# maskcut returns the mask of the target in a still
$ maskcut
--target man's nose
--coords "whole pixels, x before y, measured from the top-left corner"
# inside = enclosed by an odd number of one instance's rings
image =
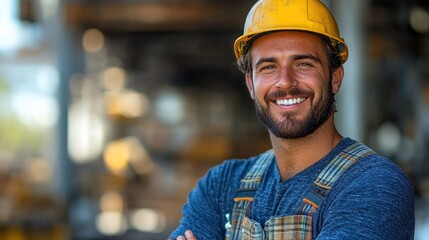
[[[298,85],[298,81],[297,80],[296,75],[290,68],[284,67],[281,70],[275,85],[279,88],[286,89],[293,87],[295,87]]]

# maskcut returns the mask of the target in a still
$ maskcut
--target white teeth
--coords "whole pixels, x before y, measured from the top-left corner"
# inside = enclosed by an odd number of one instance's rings
[[[305,98],[295,98],[293,99],[282,99],[276,100],[276,103],[279,105],[283,105],[287,106],[297,104],[302,102],[305,101]]]

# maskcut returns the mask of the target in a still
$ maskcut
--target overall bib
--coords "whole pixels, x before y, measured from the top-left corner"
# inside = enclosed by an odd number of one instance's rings
[[[273,150],[268,151],[262,155],[255,163],[247,174],[240,182],[239,188],[234,199],[234,204],[231,221],[226,227],[226,240],[249,240],[253,239],[262,240],[285,239],[303,239],[308,240],[312,239],[312,230],[313,216],[322,202],[324,201],[329,191],[340,176],[351,166],[361,158],[375,153],[370,148],[360,143],[354,143],[336,155],[317,177],[312,184],[304,197],[298,210],[295,215],[276,217],[270,218],[263,227],[257,222],[249,218],[252,205],[255,194],[262,180],[263,175],[274,158],[274,154]]]

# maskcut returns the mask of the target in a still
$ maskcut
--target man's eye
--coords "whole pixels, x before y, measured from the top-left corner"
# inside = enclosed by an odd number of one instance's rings
[[[310,67],[314,66],[310,63],[304,62],[300,63],[297,65],[300,67]]]
[[[275,66],[273,65],[268,65],[264,66],[261,66],[260,71],[266,70],[270,70],[275,68]]]

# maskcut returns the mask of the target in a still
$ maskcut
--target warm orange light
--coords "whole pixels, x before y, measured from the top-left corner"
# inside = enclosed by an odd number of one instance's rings
[[[149,102],[148,98],[144,95],[138,92],[130,90],[123,90],[119,91],[110,91],[105,93],[106,99],[106,104],[107,112],[111,115],[116,116],[120,116],[126,118],[132,119],[140,117],[145,114],[148,110],[149,106]]]
[[[154,169],[154,164],[145,149],[141,144],[139,140],[135,137],[127,137],[122,139],[116,140],[108,144],[105,150],[104,155],[104,161],[107,168],[114,173],[119,174],[124,174],[126,171],[128,166],[134,169],[137,173],[142,174],[146,174],[150,172]]]
[[[122,196],[119,192],[113,191],[108,191],[103,194],[100,200],[100,210],[104,212],[109,211],[111,211],[122,212],[124,207],[124,200]]]
[[[130,153],[129,148],[126,142],[122,141],[116,141],[107,145],[106,149],[104,153],[104,161],[106,165],[107,168],[111,171],[115,173],[120,174],[124,172],[127,166],[127,164],[130,158]]]

